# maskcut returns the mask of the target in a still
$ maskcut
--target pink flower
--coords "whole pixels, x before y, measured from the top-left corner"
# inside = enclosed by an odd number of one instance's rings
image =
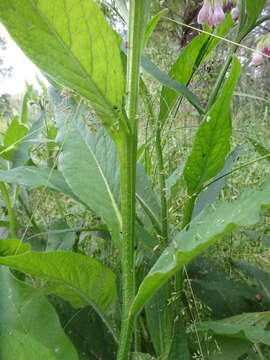
[[[231,14],[234,21],[237,21],[239,17],[239,13],[240,15],[239,10],[236,6],[235,8],[232,9]]]
[[[262,51],[263,53],[269,56],[270,56],[270,47],[264,47]]]
[[[230,11],[233,7],[233,2],[231,1],[226,1],[224,5],[223,4],[223,9],[224,13],[226,13]]]
[[[263,56],[259,51],[255,51],[253,54],[252,59],[252,65],[257,66],[259,66],[263,64]]]
[[[220,25],[224,22],[225,16],[225,14],[223,10],[221,5],[219,4],[215,7],[212,20],[214,26],[216,26]]]
[[[212,11],[211,12],[211,7],[208,1],[205,1],[201,9],[198,14],[198,19],[197,17],[198,24],[203,24],[207,22]]]

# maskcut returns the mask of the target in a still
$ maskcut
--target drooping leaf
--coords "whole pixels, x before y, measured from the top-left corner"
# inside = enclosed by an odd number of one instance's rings
[[[191,222],[188,230],[183,230],[177,234],[171,244],[162,254],[143,281],[139,288],[138,292],[133,303],[130,315],[134,316],[141,310],[144,305],[169,278],[184,265],[200,254],[216,241],[237,227],[254,225],[259,221],[261,208],[270,207],[270,186],[266,185],[261,191],[247,191],[236,201],[229,203],[219,203],[216,208],[210,207],[205,209],[195,218]]]
[[[187,185],[189,196],[199,191],[202,185],[208,180],[212,178],[224,167],[225,159],[230,148],[230,139],[232,130],[230,105],[232,95],[238,79],[240,72],[241,65],[236,57],[234,57],[230,75],[227,79],[218,99],[209,110],[209,111],[205,116],[196,134],[191,154],[186,163],[184,171],[184,175]]]
[[[42,292],[20,281],[13,277],[8,269],[0,266],[0,345],[0,358],[7,360],[23,359],[32,360],[42,359],[55,360],[79,360],[76,351],[62,329],[58,318],[56,312],[53,307],[48,301]]]
[[[225,162],[223,169],[213,178],[213,182],[204,190],[201,192],[196,201],[192,215],[193,218],[198,215],[203,209],[205,207],[212,203],[217,197],[222,189],[225,185],[227,180],[227,176],[225,176],[232,168],[234,164],[235,160],[237,160],[239,156],[240,152],[240,148],[238,145],[228,156]]]
[[[4,139],[4,144],[0,146],[0,156],[7,160],[13,160],[13,156],[16,148],[24,137],[28,131],[28,127],[19,122],[19,117],[15,116],[12,120],[5,134]]]
[[[204,114],[204,111],[200,104],[200,99],[191,91],[184,85],[178,81],[174,80],[168,75],[164,72],[159,69],[148,57],[142,55],[141,64],[145,71],[149,73],[152,76],[164,86],[172,90],[178,94],[184,96],[197,110],[200,114]]]
[[[113,334],[114,331],[111,318],[114,314],[117,295],[115,276],[111,270],[93,258],[80,254],[71,252],[59,251],[45,253],[39,252],[28,251],[19,255],[3,256],[0,257],[0,264],[7,266],[38,278],[47,280],[46,289],[47,293],[58,295],[68,301],[75,307],[81,307],[91,305],[100,316]],[[5,249],[9,246],[8,240],[0,240],[0,255],[2,247]]]
[[[147,44],[153,32],[157,26],[157,25],[164,14],[165,15],[168,11],[168,9],[163,9],[160,11],[155,15],[151,18],[147,25],[146,30],[144,36],[144,47],[147,47]]]
[[[173,64],[169,73],[170,78],[188,87],[188,85],[194,73],[199,66],[210,52],[213,50],[220,40],[205,34],[201,34],[193,39],[181,53],[179,57],[174,64]],[[161,94],[160,110],[159,115],[159,120],[162,125],[164,123],[175,105],[179,95],[176,91],[168,87],[163,87]],[[222,37],[226,35],[226,34],[233,24],[231,17],[227,16],[223,25],[217,28],[215,34]]]
[[[43,72],[47,77],[55,82],[71,89],[90,100],[93,107],[105,123],[111,125],[117,117],[118,109],[122,107],[122,99],[124,92],[124,80],[120,52],[120,46],[116,35],[106,21],[101,11],[93,0],[60,0],[52,2],[45,0],[32,1],[28,0],[2,0],[0,6],[0,19],[13,38],[26,54]]]
[[[209,332],[213,334],[226,337],[230,337],[248,341],[254,343],[260,343],[270,345],[270,334],[269,330],[270,318],[270,311],[267,312],[247,313],[224,319],[215,321],[211,321],[203,322],[197,325],[197,331]]]
[[[16,184],[28,187],[37,187],[44,186],[56,191],[61,192],[73,198],[78,201],[78,199],[71,190],[67,184],[63,176],[60,171],[47,168],[39,168],[32,166],[22,166],[6,171],[0,170],[0,181]]]

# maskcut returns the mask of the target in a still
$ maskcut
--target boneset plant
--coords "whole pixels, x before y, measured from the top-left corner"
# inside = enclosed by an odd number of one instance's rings
[[[150,20],[151,0],[130,0],[128,9],[124,0],[117,1],[117,12],[128,24],[128,39],[127,43],[112,29],[94,0],[2,0],[0,4],[0,19],[13,38],[26,54],[41,70],[54,87],[50,95],[58,136],[46,134],[54,142],[59,155],[44,168],[27,163],[27,155],[20,164],[8,157],[0,173],[0,180],[19,194],[21,187],[35,187],[44,186],[61,193],[80,203],[103,220],[102,236],[113,244],[116,265],[111,263],[111,267],[94,257],[80,253],[74,245],[75,237],[69,240],[69,249],[64,238],[50,238],[50,246],[42,251],[33,251],[26,236],[20,241],[17,228],[11,225],[9,237],[0,240],[0,264],[4,265],[0,272],[1,306],[0,322],[1,336],[1,358],[8,360],[17,358],[58,360],[93,359],[190,359],[198,349],[203,353],[202,342],[210,331],[220,346],[206,351],[217,360],[221,354],[231,359],[243,356],[263,356],[260,344],[270,345],[270,341],[266,326],[270,320],[270,312],[250,312],[216,321],[196,324],[196,341],[190,340],[193,329],[187,326],[188,319],[182,310],[186,304],[183,290],[187,266],[211,245],[236,228],[255,225],[259,221],[260,213],[270,206],[270,187],[268,183],[260,190],[248,190],[233,202],[213,202],[221,190],[237,156],[237,149],[229,154],[232,129],[231,101],[240,73],[241,64],[235,54],[239,43],[259,24],[269,18],[260,18],[266,0],[244,0],[236,2],[205,0],[198,21],[204,24],[204,32],[193,39],[181,53],[168,74],[163,72],[142,53],[161,15],[156,15]],[[192,149],[181,175],[165,178],[162,132],[172,112],[185,97],[201,119]],[[193,76],[222,38],[230,33],[234,38],[226,59],[206,104],[188,88]],[[154,144],[159,175],[157,193],[151,188],[151,180],[138,160],[138,130],[140,126],[140,98],[142,98],[154,132]],[[176,230],[168,223],[168,203],[172,201],[173,187],[177,183],[186,185],[182,221]],[[158,113],[152,106],[151,98],[140,69],[147,72],[162,84]],[[77,350],[62,329],[55,310],[46,298],[48,294],[58,296],[53,302],[62,321],[66,321],[65,329],[74,322],[70,336],[77,346]],[[25,126],[18,140],[23,143],[26,133]],[[19,271],[11,274],[5,267]],[[118,259],[122,270],[117,272]],[[237,351],[230,353],[237,343]],[[143,146],[139,152],[148,151]],[[92,312],[85,311],[91,305]],[[61,94],[63,88],[68,95]]]

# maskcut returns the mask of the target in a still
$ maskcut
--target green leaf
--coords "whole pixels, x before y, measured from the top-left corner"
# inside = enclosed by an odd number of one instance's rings
[[[14,152],[13,159],[13,168],[24,165],[30,157],[29,152],[31,148],[33,145],[32,141],[35,139],[40,139],[40,137],[42,133],[44,125],[44,113],[41,113],[41,114],[37,119],[33,120],[33,121],[27,134],[24,138],[22,142],[17,146]]]
[[[250,283],[238,280],[231,279],[220,264],[212,261],[208,258],[199,256],[188,266],[188,273],[192,284],[192,288],[195,295],[204,305],[211,309],[211,319],[217,319],[232,316],[245,312],[250,312],[263,310],[263,302],[258,302],[256,298],[256,294],[262,294],[260,287],[253,284],[250,287]]]
[[[116,287],[115,276],[111,270],[95,259],[84,255],[70,252],[58,251],[45,253],[28,251],[19,255],[7,256],[0,257],[0,264],[7,266],[25,273],[48,281],[46,288],[47,293],[51,294],[55,294],[70,302],[75,307],[81,307],[90,305],[95,309],[109,329],[113,334],[115,331],[112,324],[112,317],[115,311],[115,306],[117,298],[117,291]],[[0,254],[2,248],[6,249],[9,245],[8,240],[0,240]],[[18,240],[18,248],[20,243]]]
[[[170,89],[172,89],[178,94],[180,94],[184,96],[197,110],[200,114],[201,114],[205,113],[200,104],[200,99],[184,85],[174,80],[164,72],[159,69],[149,58],[143,55],[141,59],[141,64],[144,70],[150,74],[152,76],[159,82],[164,86]]]
[[[172,298],[173,294],[169,291],[170,289],[169,284],[165,284],[155,295],[150,301],[147,305],[145,309],[146,315],[147,325],[155,351],[156,355],[162,358],[167,358],[169,352],[171,347],[173,334],[174,320],[174,310]]]
[[[168,199],[169,200],[173,199],[177,194],[179,191],[180,186],[181,188],[182,182],[182,178],[184,167],[184,165],[182,164],[178,166],[173,172],[166,180],[166,192]]]
[[[210,35],[202,34],[193,39],[190,43],[181,53],[179,57],[172,66],[169,75],[170,78],[188,87],[188,85],[194,73],[202,62],[206,59],[207,55],[213,50],[220,40],[221,39],[213,38]],[[160,124],[164,124],[175,104],[180,94],[168,87],[162,87],[159,117]],[[224,37],[233,24],[232,18],[227,16],[224,24],[216,29],[215,34],[219,36]]]
[[[25,243],[17,239],[5,239],[1,244],[0,252],[0,256],[4,256],[17,255],[31,250],[31,245],[27,243]]]
[[[219,203],[215,208],[211,206],[205,209],[195,218],[191,222],[188,230],[183,230],[175,236],[171,244],[162,254],[143,281],[139,288],[138,292],[133,303],[130,314],[133,318],[140,311],[145,304],[168,279],[174,274],[184,265],[200,254],[212,244],[237,227],[254,225],[259,221],[261,208],[270,207],[270,185],[266,185],[261,191],[247,191],[237,200],[233,202]]]
[[[151,18],[147,25],[146,30],[144,36],[144,47],[147,47],[147,42],[148,44],[149,39],[157,26],[157,25],[164,14],[165,15],[168,11],[168,9],[163,9],[160,11],[155,15]]]
[[[56,1],[39,0],[35,1],[29,0],[2,0],[0,6],[0,19],[13,38],[26,54],[43,72],[47,77],[55,82],[71,89],[90,100],[93,107],[105,124],[111,125],[117,117],[118,109],[122,107],[122,98],[124,94],[124,80],[118,38],[106,21],[101,11],[93,0],[60,0]]]
[[[55,306],[60,318],[62,324],[65,324],[65,330],[76,347],[79,354],[80,360],[90,360],[94,359],[115,360],[115,354],[117,350],[117,345],[113,338],[98,315],[89,307],[85,307],[79,310],[73,309],[70,304],[58,298],[54,298],[53,305]]]
[[[248,341],[254,343],[260,343],[270,345],[270,334],[269,330],[270,318],[270,311],[266,312],[247,313],[224,319],[216,321],[203,322],[197,325],[196,327],[198,331],[209,332],[216,335],[235,338]]]
[[[67,184],[63,176],[60,171],[47,168],[39,168],[32,166],[22,166],[6,171],[0,170],[0,181],[16,184],[28,187],[37,187],[44,186],[56,191],[62,192],[78,201],[78,199],[71,190]]]
[[[213,178],[213,182],[204,190],[200,193],[196,201],[192,215],[193,218],[198,215],[203,209],[205,207],[214,202],[217,197],[222,189],[226,185],[227,178],[226,174],[229,173],[233,166],[236,159],[238,159],[240,152],[240,148],[238,145],[228,156],[225,162],[223,169]]]
[[[253,288],[258,288],[254,285],[258,285],[259,289],[256,293],[261,296],[261,300],[263,304],[265,300],[268,306],[270,302],[270,274],[269,272],[265,272],[261,270],[256,266],[248,263],[244,261],[233,261],[232,264],[238,271],[240,270],[242,274],[244,274],[251,283],[252,281]]]
[[[138,163],[137,166],[136,193],[136,197],[144,211],[143,214],[140,214],[141,221],[146,225],[145,220],[145,214],[149,217],[154,226],[159,228],[161,223],[161,211],[159,199],[157,195],[151,186],[150,179],[146,173],[144,167]]]
[[[67,251],[72,250],[76,239],[76,233],[74,232],[58,233],[50,233],[51,230],[64,230],[69,228],[68,225],[65,220],[59,219],[57,219],[50,224],[50,228],[49,231],[47,244],[46,249],[46,251],[63,250]]]
[[[89,131],[84,122],[75,119],[67,128],[62,147],[62,151],[59,157],[59,167],[68,185],[77,197],[99,216],[103,218],[110,230],[113,238],[119,248],[120,245],[120,232],[122,220],[119,205],[119,177],[117,153],[114,144],[110,138],[101,127],[96,131]]]
[[[270,162],[270,151],[265,147],[254,139],[250,138],[247,139],[250,141],[254,148],[261,156],[265,156],[269,155],[269,157],[265,157],[265,161],[266,160]]]
[[[168,359],[169,360],[173,360],[177,359],[178,355],[181,354],[181,360],[190,360],[190,353],[188,344],[187,331],[185,324],[182,318],[178,314],[178,318],[175,319],[174,330],[171,349]]]
[[[14,117],[11,122],[11,123],[8,128],[4,137],[4,144],[0,146],[0,156],[7,160],[13,160],[13,156],[16,148],[24,137],[28,131],[28,129],[25,125],[21,124],[18,117]]]
[[[253,28],[255,25],[257,19],[260,15],[266,4],[266,0],[258,0],[255,2],[252,0],[242,0],[241,5],[242,8],[239,20],[238,41],[242,40]]]
[[[239,360],[243,359],[254,360],[260,360],[252,348],[252,345],[248,342],[237,339],[221,337],[222,336],[215,336],[215,341],[212,342],[208,348],[210,351],[209,347],[212,348],[211,354],[209,354],[209,360]]]
[[[0,291],[1,295],[0,306],[0,331],[1,337],[0,358],[7,360],[23,359],[32,360],[48,360],[79,360],[75,349],[65,334],[61,326],[55,310],[42,293],[42,292],[31,287],[13,277],[7,268],[0,267]]]
[[[186,163],[184,171],[184,175],[187,185],[189,195],[199,192],[204,183],[215,176],[224,166],[226,157],[230,148],[230,139],[232,131],[230,106],[231,100],[240,72],[241,65],[236,57],[234,57],[230,75],[226,81],[218,99],[209,110],[209,111],[205,116],[196,134],[191,154]]]

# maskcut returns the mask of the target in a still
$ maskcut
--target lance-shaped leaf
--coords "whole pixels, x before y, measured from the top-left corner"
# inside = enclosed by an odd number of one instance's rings
[[[257,19],[260,15],[262,11],[266,4],[266,0],[259,0],[255,1],[251,0],[242,0],[241,3],[241,12],[239,22],[238,41],[239,41],[244,37],[251,31],[255,24]]]
[[[181,53],[179,57],[174,64],[173,64],[169,73],[170,78],[186,86],[188,85],[195,71],[206,58],[209,53],[213,50],[220,40],[209,35],[205,34],[201,34],[192,40]],[[172,110],[180,94],[178,93],[173,88],[163,86],[161,94],[160,104],[159,121],[163,125]],[[221,37],[224,37],[233,24],[231,17],[227,16],[224,24],[216,29],[215,34]]]
[[[141,64],[145,71],[146,71],[158,81],[167,88],[172,89],[177,93],[184,96],[198,111],[201,114],[205,113],[200,104],[200,99],[191,91],[184,85],[181,83],[174,80],[164,72],[159,69],[149,58],[143,55],[141,60]]]
[[[269,330],[270,318],[270,311],[266,312],[246,313],[232,317],[216,321],[208,321],[197,325],[197,330],[200,331],[209,332],[212,334],[226,337],[230,337],[248,341],[254,343],[260,343],[270,345],[270,334]]]
[[[233,202],[221,203],[215,208],[211,206],[203,210],[190,224],[188,230],[183,230],[176,235],[171,244],[162,254],[143,281],[139,288],[138,292],[132,306],[130,314],[132,318],[141,310],[144,305],[169,278],[184,265],[200,254],[212,244],[237,227],[250,226],[254,225],[259,221],[261,208],[270,206],[270,185],[268,184],[262,190],[258,191],[253,190],[247,191],[237,200]]]
[[[116,117],[118,110],[122,105],[122,99],[124,92],[124,80],[120,52],[120,46],[116,35],[106,21],[94,0],[59,0],[55,1],[39,0],[35,1],[29,0],[2,0],[0,4],[0,19],[13,38],[26,54],[43,72],[47,77],[55,82],[71,89],[90,100],[93,107],[105,123],[112,124]]]
[[[37,187],[44,186],[56,191],[61,192],[73,198],[78,201],[78,199],[75,194],[71,191],[64,178],[60,171],[47,168],[39,168],[32,166],[22,166],[9,170],[0,170],[0,181],[11,183],[28,187]]]
[[[62,151],[59,157],[59,167],[67,183],[75,195],[99,216],[103,218],[109,228],[116,243],[120,246],[121,213],[119,207],[119,178],[117,152],[113,143],[109,136],[105,133],[104,129],[100,128],[95,132],[91,132],[81,120],[74,121],[67,126],[67,130],[64,138]]]
[[[62,328],[54,308],[48,301],[42,292],[16,279],[7,268],[0,267],[0,344],[0,359],[13,360],[20,358],[30,360],[44,359],[49,360],[79,360],[74,347],[65,334]]]
[[[97,260],[84,255],[70,252],[58,251],[45,253],[39,252],[28,251],[18,255],[0,256],[0,260],[0,264],[7,266],[25,273],[48,281],[46,285],[46,293],[58,295],[68,301],[75,307],[81,307],[91,305],[98,313],[112,333],[115,334],[115,330],[111,319],[114,314],[117,295],[115,276],[112,271]],[[2,254],[2,248],[6,250],[9,244],[7,238],[0,240],[0,255]],[[21,242],[18,239],[18,249]]]
[[[221,171],[215,176],[212,183],[203,191],[199,195],[196,201],[192,215],[193,218],[198,215],[203,209],[203,208],[212,203],[213,203],[226,183],[227,179],[226,174],[229,174],[233,166],[236,159],[238,159],[240,152],[240,146],[237,146],[228,156],[225,162],[225,164]]]
[[[224,166],[225,160],[230,148],[230,139],[232,130],[231,119],[231,112],[230,108],[231,100],[240,72],[241,67],[238,59],[234,56],[231,72],[222,90],[218,99],[213,105],[205,116],[196,134],[191,154],[186,163],[184,171],[184,175],[187,185],[189,195],[199,191],[204,183],[216,175]]]
[[[147,47],[147,42],[148,44],[149,39],[157,26],[162,16],[166,14],[168,11],[168,9],[163,9],[160,11],[151,18],[146,27],[145,33],[144,36],[144,47]]]

